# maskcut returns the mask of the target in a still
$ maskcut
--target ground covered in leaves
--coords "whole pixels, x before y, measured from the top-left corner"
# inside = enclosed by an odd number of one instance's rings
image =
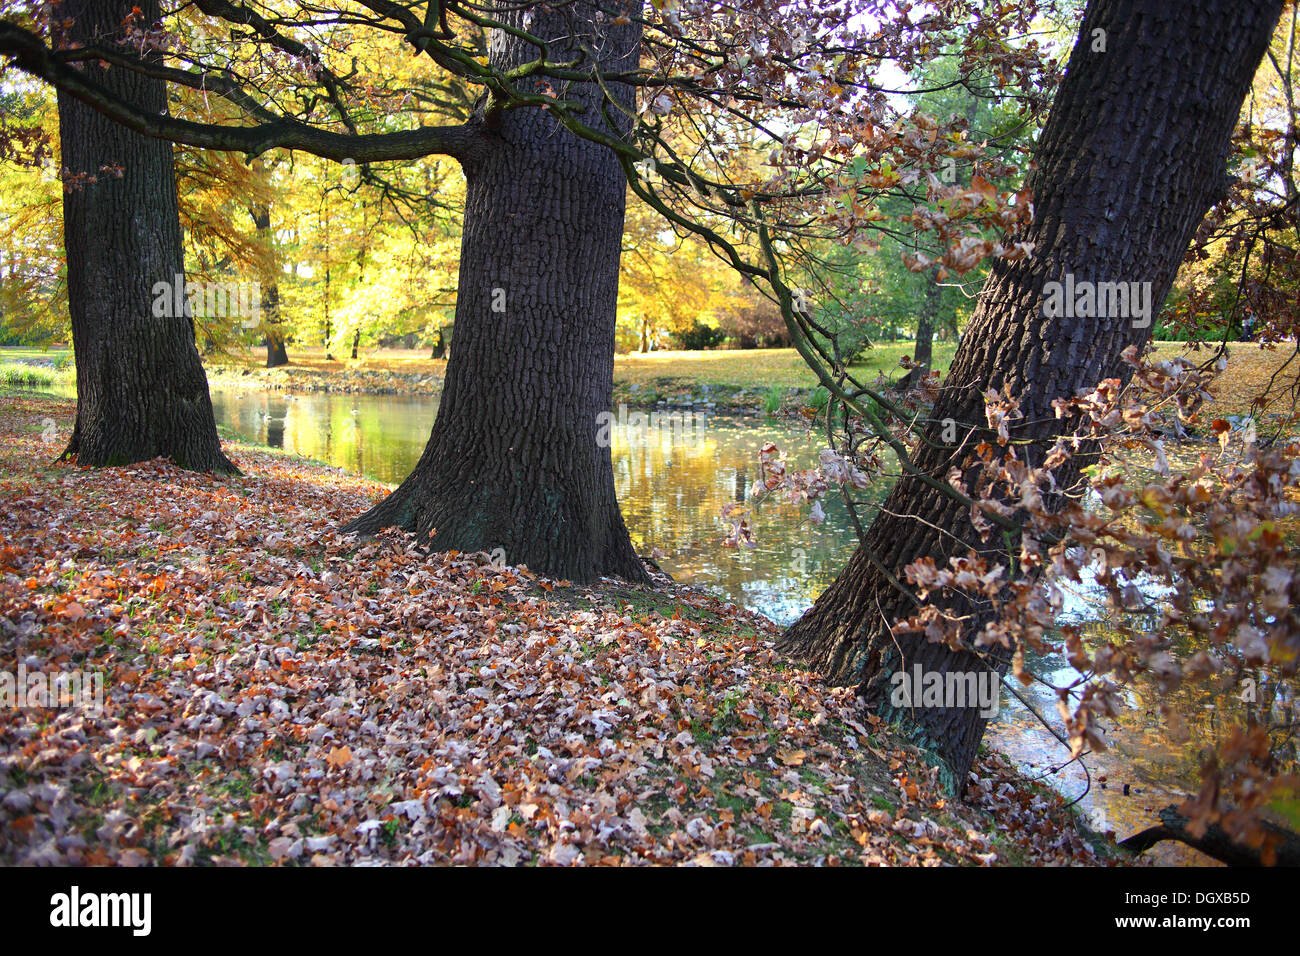
[[[827,688],[773,653],[771,622],[687,589],[568,585],[488,563],[486,555],[424,554],[409,536],[394,534],[364,543],[336,531],[385,489],[339,471],[239,445],[226,447],[244,474],[222,478],[186,473],[163,461],[96,471],[52,463],[71,424],[71,402],[0,390],[0,670],[94,671],[104,680],[103,709],[0,708],[0,863],[141,864],[499,863],[504,864],[890,864],[1103,863],[1056,794],[1018,778],[999,757],[981,760],[966,803],[945,799],[923,761],[872,720],[856,716],[849,690]]]

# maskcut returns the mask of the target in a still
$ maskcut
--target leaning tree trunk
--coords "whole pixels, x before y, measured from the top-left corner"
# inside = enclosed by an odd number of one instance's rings
[[[390,525],[427,535],[436,549],[503,551],[505,561],[581,582],[603,574],[644,582],[648,574],[633,549],[616,500],[610,448],[598,446],[598,415],[610,411],[617,295],[626,183],[613,152],[567,133],[547,111],[521,108],[489,120],[499,140],[482,159],[466,165],[467,192],[452,349],[437,417],[427,447],[411,476],[385,500],[347,527],[366,534]],[[639,30],[637,24],[594,26],[595,4],[578,3],[501,12],[501,20],[552,40],[547,57],[560,61],[574,58],[581,43],[598,51],[604,72],[635,69],[638,60]],[[504,70],[535,58],[535,49],[499,29],[491,35],[492,66]],[[582,121],[601,128],[600,91],[592,84],[575,84],[558,95],[591,103]],[[632,106],[632,91],[620,83],[610,88],[624,107]]]
[[[1226,186],[1225,157],[1241,104],[1281,9],[1281,0],[1213,0],[1193,5],[1168,4],[1163,0],[1096,0],[1090,3],[1060,91],[1037,149],[1038,170],[1031,179],[1037,218],[1018,238],[1035,243],[1034,255],[1021,263],[995,263],[925,434],[930,443],[942,445],[943,422],[984,423],[982,390],[1008,385],[1021,402],[1025,425],[1012,438],[1039,442],[1028,454],[1037,465],[1059,426],[1049,403],[1115,374],[1124,347],[1145,342],[1151,331],[1126,317],[1054,318],[1044,315],[1043,285],[1072,273],[1077,281],[1151,281],[1151,316],[1158,312],[1198,223]],[[954,555],[998,550],[980,541],[964,508],[913,477],[898,481],[847,568],[782,639],[781,647],[839,683],[858,682],[867,707],[907,728],[945,763],[955,787],[963,786],[987,722],[976,708],[892,707],[890,677],[900,670],[981,672],[989,668],[974,656],[927,642],[923,635],[892,632],[889,623],[910,615],[912,606],[888,581],[919,557],[930,556],[942,567]],[[916,464],[941,481],[959,461],[950,443],[918,452]],[[1105,52],[1093,52],[1097,30],[1105,30]]]
[[[165,455],[186,469],[229,472],[236,470],[220,449],[206,378],[195,346],[193,322],[183,308],[171,316],[155,317],[156,283],[174,284],[184,267],[171,143],[132,132],[62,92],[58,97],[65,189],[63,201],[68,293],[77,381],[77,411],[73,433],[64,454],[84,465],[121,465]],[[135,7],[146,27],[159,17],[158,0],[65,0],[57,16],[72,20],[65,39],[72,43],[112,42]],[[166,112],[166,83],[123,69],[106,69],[92,60],[79,64],[87,77],[148,110]]]

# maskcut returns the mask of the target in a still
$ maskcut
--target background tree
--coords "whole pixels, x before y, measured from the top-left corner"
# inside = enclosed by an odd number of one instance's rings
[[[728,305],[724,306],[719,315],[718,324],[720,329],[732,343],[741,348],[767,348],[790,347],[790,333],[780,308],[767,297],[763,296],[752,283],[746,283]]]
[[[249,205],[249,213],[260,240],[269,251],[269,267],[263,271],[261,301],[265,329],[266,367],[273,368],[285,365],[289,362],[283,325],[280,313],[280,276],[279,259],[276,253],[271,227],[271,202],[265,201]]]
[[[619,342],[641,352],[664,347],[664,343],[699,324],[714,326],[719,313],[730,305],[738,283],[735,274],[724,266],[695,235],[677,236],[652,209],[634,198],[630,205],[623,238],[618,307]]]
[[[191,311],[197,338],[207,352],[223,352],[263,335],[268,319],[267,306],[275,301],[268,291],[275,286],[276,254],[269,230],[258,228],[258,218],[249,212],[269,205],[273,194],[265,172],[256,164],[247,164],[231,154],[182,147],[176,150],[175,169],[179,216],[182,229],[186,278],[204,287],[245,288],[251,305],[256,283],[257,313],[232,315],[226,301],[193,300]]]

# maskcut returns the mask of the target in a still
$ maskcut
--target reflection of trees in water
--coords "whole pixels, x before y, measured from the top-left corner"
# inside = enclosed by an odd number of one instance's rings
[[[1152,676],[1142,673],[1124,687],[1129,706],[1105,723],[1112,751],[1088,758],[1095,771],[1120,767],[1126,779],[1113,784],[1136,782],[1159,788],[1162,795],[1196,791],[1203,761],[1239,726],[1250,721],[1274,726],[1275,754],[1285,774],[1300,772],[1293,732],[1296,719],[1296,684],[1294,678],[1274,679],[1248,668],[1240,681],[1235,673],[1224,673],[1218,682],[1186,682],[1171,692],[1162,690]],[[1085,641],[1094,648],[1114,640],[1114,632],[1107,620],[1107,611],[1102,601],[1091,601],[1074,612],[1088,621],[1081,626]],[[1059,685],[1069,684],[1079,676],[1061,656],[1029,654],[1032,669]],[[1182,663],[1204,647],[1183,631],[1175,639],[1169,653]],[[1060,730],[1060,721],[1055,719],[1055,695],[1042,685],[1032,685],[1027,690]],[[1151,615],[1148,629],[1154,634],[1158,631],[1159,615]],[[1161,806],[1170,801],[1161,795],[1145,802]]]
[[[1295,737],[1296,686],[1293,679],[1271,677],[1262,670],[1246,668],[1240,677],[1227,671],[1217,681],[1185,683],[1172,692],[1162,690],[1150,675],[1140,675],[1127,687],[1133,707],[1118,720],[1122,732],[1116,735],[1116,747],[1146,778],[1159,782],[1181,781],[1185,787],[1194,784],[1204,759],[1238,727],[1249,722],[1274,727],[1275,759],[1282,761],[1282,772],[1298,773]],[[1185,632],[1176,639],[1170,653],[1181,662],[1204,648]],[[1105,624],[1099,621],[1085,628],[1091,640],[1098,642],[1112,639]]]
[[[1175,633],[1168,652],[1182,664],[1201,651],[1211,651],[1225,664],[1222,674],[1205,682],[1186,682],[1172,692],[1163,690],[1150,675],[1140,675],[1126,687],[1131,708],[1120,714],[1114,739],[1115,749],[1143,779],[1159,784],[1196,789],[1203,760],[1239,726],[1253,724],[1270,728],[1274,759],[1280,762],[1280,773],[1300,773],[1296,739],[1296,677],[1280,677],[1274,664],[1270,675],[1263,669],[1245,668],[1237,674],[1235,649],[1231,641],[1212,649],[1208,640],[1181,629]],[[1071,613],[1083,622],[1084,637],[1095,647],[1115,640],[1110,611],[1098,588],[1071,589],[1078,604]],[[1125,616],[1128,626],[1150,633],[1154,639],[1163,638],[1160,613]],[[1175,448],[1169,454],[1171,466],[1190,469],[1198,463],[1201,452],[1191,448]],[[1148,603],[1159,611],[1163,606],[1161,589],[1137,581]],[[1300,525],[1280,528],[1294,547],[1300,535]],[[1198,594],[1208,607],[1215,599],[1214,594]]]
[[[680,581],[705,588],[785,622],[813,601],[853,551],[853,532],[842,502],[836,497],[826,503],[827,520],[819,527],[809,522],[807,509],[772,497],[757,503],[749,475],[756,473],[758,449],[767,441],[775,441],[788,455],[791,470],[815,465],[820,444],[806,434],[771,422],[713,417],[706,429],[691,436],[651,435],[648,441],[638,440],[627,427],[612,431],[617,493],[634,542],[644,553],[658,548],[665,556],[660,563]],[[722,546],[723,529],[720,516],[725,504],[750,500],[758,544],[754,549],[727,549]]]
[[[281,396],[274,393],[225,393],[213,391],[213,405],[218,422],[246,439],[325,462],[385,482],[399,482],[410,472],[423,449],[436,409],[435,401],[427,397],[330,395]]]
[[[289,412],[287,401],[268,396],[265,412],[266,431],[265,442],[269,446],[275,448],[284,448],[286,425]]]
[[[1142,674],[1125,687],[1129,704],[1116,718],[1105,722],[1111,749],[1084,757],[1091,774],[1091,784],[1077,763],[1069,763],[1065,750],[1039,728],[1035,719],[1004,695],[1002,713],[991,727],[989,743],[1005,751],[1035,776],[1040,774],[1069,799],[1081,798],[1081,805],[1103,829],[1113,828],[1122,838],[1149,826],[1156,811],[1198,790],[1202,760],[1246,719],[1266,720],[1273,725],[1295,726],[1295,681],[1256,681],[1254,703],[1241,700],[1244,688],[1233,676],[1216,688],[1203,684],[1186,684],[1172,692],[1162,692],[1152,678]],[[1094,646],[1115,640],[1102,603],[1094,601],[1075,609],[1076,619],[1083,620],[1084,639]],[[1030,655],[1031,669],[1061,686],[1079,677],[1061,656]],[[1164,844],[1152,857],[1159,864],[1204,864],[1208,858],[1172,844]],[[1053,693],[1040,684],[1018,689],[1035,700],[1040,711],[1060,730]],[[1298,769],[1293,738],[1275,751],[1283,763],[1282,772],[1296,773]],[[1198,649],[1185,633],[1175,641],[1170,653],[1184,661]],[[1151,615],[1151,632],[1158,630],[1158,615]],[[1047,773],[1048,768],[1064,765],[1062,772]]]

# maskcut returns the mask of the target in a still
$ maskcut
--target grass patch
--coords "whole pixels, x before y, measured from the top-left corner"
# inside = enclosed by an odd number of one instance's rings
[[[782,395],[788,388],[809,389],[816,385],[815,377],[795,349],[770,349],[695,351],[665,351],[619,355],[615,359],[615,385],[638,385],[646,389],[661,388],[666,380],[684,381],[700,385],[751,389],[765,396],[775,393]],[[866,354],[852,369],[855,374],[872,378],[881,372],[899,372],[898,360],[913,352],[913,342],[881,343]],[[955,342],[934,344],[934,356],[937,367],[946,372],[955,351]]]
[[[0,365],[0,388],[39,390],[54,388],[65,376],[53,367],[19,362],[6,362]]]

